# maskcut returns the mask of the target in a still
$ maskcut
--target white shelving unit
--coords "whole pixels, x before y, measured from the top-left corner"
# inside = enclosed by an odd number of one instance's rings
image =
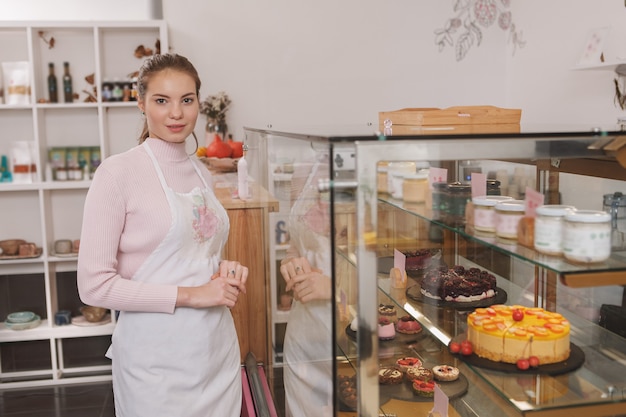
[[[54,147],[91,147],[99,150],[102,159],[130,148],[136,144],[142,126],[135,102],[101,102],[102,82],[107,79],[125,79],[139,68],[144,58],[135,58],[134,51],[140,45],[155,50],[158,41],[162,52],[169,50],[165,21],[109,21],[27,22],[0,23],[0,62],[27,61],[30,72],[30,105],[0,104],[0,154],[9,157],[14,141],[28,141],[37,150],[34,160],[37,170],[33,183],[0,183],[0,199],[2,206],[0,221],[0,240],[18,238],[31,242],[42,248],[41,257],[25,259],[0,259],[0,313],[5,314],[23,308],[11,293],[29,293],[23,282],[35,283],[34,294],[27,303],[42,319],[41,324],[34,329],[15,331],[0,323],[0,389],[85,382],[110,379],[110,363],[105,359],[92,365],[71,365],[65,344],[80,339],[111,336],[115,325],[115,312],[111,312],[112,322],[98,326],[54,325],[55,312],[66,309],[60,300],[72,299],[78,304],[78,294],[68,294],[67,274],[75,274],[77,257],[57,257],[52,250],[57,239],[79,239],[84,199],[90,184],[89,179],[82,180],[54,181],[47,170],[48,150]],[[49,355],[49,364],[44,366],[16,366],[20,350],[30,351],[33,343],[47,347],[42,355]],[[48,62],[54,62],[59,89],[59,103],[46,103]],[[62,80],[64,62],[69,62],[73,83],[73,91],[80,96],[71,103],[63,103]],[[95,85],[96,102],[84,102],[88,95],[83,90],[91,92]],[[94,79],[93,85],[86,80],[88,76]]]

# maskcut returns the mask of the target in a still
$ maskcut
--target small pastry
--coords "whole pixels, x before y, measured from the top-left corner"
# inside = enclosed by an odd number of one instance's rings
[[[405,315],[399,319],[396,325],[396,329],[399,333],[410,334],[414,334],[418,333],[422,331],[421,325],[411,316]]]
[[[434,397],[434,392],[435,384],[433,381],[427,382],[416,380],[412,384],[412,389],[415,394],[422,397]]]
[[[378,310],[379,316],[379,318],[386,318],[390,320],[388,321],[395,323],[397,320],[397,313],[396,309],[394,305],[383,304],[379,304]]]
[[[385,385],[393,385],[401,383],[403,378],[403,374],[402,371],[395,367],[384,367],[379,369],[379,383]]]
[[[422,367],[415,367],[407,369],[406,374],[406,380],[411,383],[416,380],[427,382],[433,380],[433,372],[429,369]]]
[[[405,372],[410,368],[417,367],[415,368],[423,366],[422,365],[422,361],[418,358],[414,357],[405,357],[401,358],[396,361],[396,365],[404,372]]]
[[[456,381],[459,377],[459,369],[455,367],[447,365],[439,365],[432,368],[432,371],[436,380],[443,381]]]
[[[396,334],[395,327],[393,323],[389,319],[385,318],[380,318],[378,325],[378,336],[380,340],[391,340],[395,338]]]

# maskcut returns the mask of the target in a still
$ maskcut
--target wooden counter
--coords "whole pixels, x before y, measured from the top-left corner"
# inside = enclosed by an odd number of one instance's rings
[[[223,258],[238,261],[249,268],[249,275],[246,287],[247,294],[240,296],[238,303],[232,310],[239,340],[242,363],[248,352],[253,352],[258,362],[269,364],[270,345],[270,312],[269,275],[270,271],[268,237],[269,213],[279,211],[279,202],[264,189],[255,183],[251,183],[252,197],[246,201],[231,197],[232,191],[236,189],[236,174],[215,175],[215,194],[228,212],[230,223],[230,235],[224,251]]]

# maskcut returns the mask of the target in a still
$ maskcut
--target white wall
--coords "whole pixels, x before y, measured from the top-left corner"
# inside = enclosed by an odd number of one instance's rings
[[[506,33],[495,25],[483,31],[482,45],[472,48],[464,60],[456,61],[451,48],[439,53],[434,42],[434,31],[453,15],[454,0],[397,0],[390,2],[375,0],[357,0],[302,2],[287,0],[137,0],[133,1],[65,0],[23,0],[19,2],[5,2],[0,20],[148,19],[161,14],[168,23],[172,50],[189,57],[196,65],[203,79],[202,96],[226,90],[234,102],[228,121],[232,131],[240,137],[244,125],[264,126],[377,123],[377,111],[413,107],[445,107],[455,105],[486,104],[523,108],[523,123],[580,123],[584,126],[611,124],[625,113],[614,105],[613,73],[609,71],[572,71],[581,54],[591,29],[608,26],[613,28],[604,51],[607,59],[626,58],[626,9],[621,1],[573,0],[511,0],[513,20],[526,43],[524,48],[513,49]]]

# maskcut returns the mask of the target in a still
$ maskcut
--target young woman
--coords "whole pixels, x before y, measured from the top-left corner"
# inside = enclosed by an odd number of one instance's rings
[[[240,292],[245,292],[248,269],[237,262],[221,260],[220,255],[228,236],[229,222],[226,212],[212,192],[210,172],[189,156],[185,148],[186,139],[192,134],[198,116],[200,80],[194,67],[186,58],[173,54],[157,55],[146,61],[140,70],[138,84],[138,106],[145,118],[145,126],[138,145],[126,152],[107,158],[97,169],[85,202],[78,270],[78,289],[83,303],[121,311],[107,356],[112,359],[114,399],[117,417],[162,416],[240,416],[241,402],[240,351],[230,308],[236,305]]]

